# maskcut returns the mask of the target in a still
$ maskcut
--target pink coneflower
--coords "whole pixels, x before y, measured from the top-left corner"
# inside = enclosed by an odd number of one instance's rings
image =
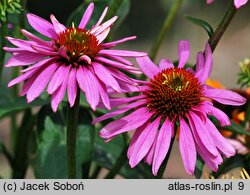
[[[7,37],[10,42],[18,48],[12,48],[4,47],[5,50],[14,54],[6,64],[5,67],[20,66],[30,66],[21,71],[23,74],[10,82],[9,87],[24,81],[20,94],[21,96],[26,95],[29,103],[39,96],[48,85],[47,90],[48,94],[52,95],[51,103],[53,111],[56,111],[58,106],[63,99],[67,90],[68,99],[70,106],[74,105],[78,88],[85,93],[88,102],[94,111],[100,100],[110,110],[110,104],[107,91],[111,89],[120,92],[129,90],[130,86],[134,87],[135,81],[127,77],[121,70],[133,73],[138,73],[138,70],[124,57],[134,57],[145,56],[145,53],[122,50],[112,50],[111,48],[123,42],[135,39],[135,36],[129,37],[109,43],[102,43],[109,33],[111,27],[117,18],[116,16],[102,24],[102,22],[107,12],[107,8],[105,9],[97,23],[89,29],[86,28],[94,9],[94,4],[91,3],[84,14],[78,27],[76,29],[74,26],[67,28],[62,24],[57,21],[55,17],[51,15],[51,23],[33,14],[27,14],[29,24],[37,31],[51,40],[46,41],[25,30],[21,30],[22,34],[30,40],[24,40]]]
[[[203,158],[206,163],[212,170],[217,171],[218,165],[222,163],[222,155],[229,157],[235,154],[235,150],[231,144],[220,134],[215,126],[208,117],[209,115],[214,116],[219,120],[222,126],[230,125],[230,121],[226,114],[212,105],[211,99],[227,105],[241,105],[245,103],[246,99],[232,91],[212,88],[206,85],[205,82],[210,74],[212,69],[212,54],[210,46],[207,44],[204,54],[200,51],[197,56],[196,71],[184,68],[190,54],[190,47],[188,41],[180,41],[179,48],[179,63],[176,69],[171,61],[164,59],[160,61],[159,68],[147,57],[138,58],[137,61],[144,74],[151,79],[145,85],[140,87],[142,93],[134,97],[124,98],[113,100],[113,104],[119,108],[94,120],[93,124],[101,121],[129,111],[127,115],[106,125],[100,132],[100,136],[108,141],[117,135],[128,131],[135,130],[127,153],[131,167],[135,167],[143,158],[150,165],[152,165],[152,171],[155,176],[168,152],[171,139],[174,136],[175,126],[179,125],[180,129],[179,143],[180,151],[185,168],[188,173],[193,175],[195,168],[197,153]]]
[[[238,9],[242,6],[246,4],[248,1],[249,0],[234,0],[234,4],[236,9]],[[207,0],[207,4],[211,4],[214,0]]]

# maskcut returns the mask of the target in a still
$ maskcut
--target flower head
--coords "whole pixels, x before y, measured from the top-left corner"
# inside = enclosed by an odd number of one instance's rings
[[[222,155],[229,157],[235,154],[235,150],[231,144],[220,134],[215,126],[211,121],[208,116],[215,116],[219,121],[222,126],[231,125],[228,116],[220,110],[214,107],[210,99],[228,105],[240,105],[244,104],[246,99],[234,92],[223,89],[216,89],[204,84],[211,72],[212,68],[212,54],[210,46],[207,43],[205,53],[199,52],[197,56],[196,71],[184,67],[190,55],[190,47],[188,41],[180,41],[179,48],[179,64],[176,68],[171,61],[166,59],[162,59],[158,67],[147,57],[138,58],[137,62],[144,73],[150,80],[140,87],[141,94],[133,97],[117,99],[112,102],[115,106],[120,106],[116,110],[102,116],[93,121],[94,123],[131,111],[127,115],[106,125],[100,132],[100,136],[108,141],[117,135],[135,129],[128,151],[128,156],[131,167],[135,167],[143,158],[150,165],[152,165],[152,173],[156,175],[169,150],[170,142],[175,133],[175,126],[179,125],[180,130],[179,145],[182,158],[186,171],[190,174],[194,173],[196,161],[197,153],[201,156],[209,167],[216,172],[218,165],[222,163]]]
[[[248,1],[249,0],[234,0],[234,4],[236,9],[238,9],[242,6],[246,4]],[[207,4],[211,4],[214,0],[207,0]]]
[[[51,15],[51,23],[33,14],[27,14],[28,21],[33,28],[42,35],[50,39],[48,42],[25,30],[21,30],[22,34],[30,40],[24,40],[7,37],[10,42],[18,48],[3,47],[7,51],[13,53],[13,55],[6,64],[5,67],[20,66],[30,66],[21,71],[23,74],[11,81],[8,85],[9,87],[24,81],[24,84],[19,95],[26,95],[29,103],[39,96],[48,85],[47,90],[48,94],[52,95],[51,103],[53,111],[56,111],[58,106],[63,99],[67,90],[68,99],[70,106],[74,105],[78,88],[85,93],[86,99],[94,111],[101,100],[106,108],[110,109],[110,102],[108,96],[108,91],[112,90],[118,92],[122,92],[129,91],[136,84],[134,80],[126,76],[121,70],[133,73],[140,73],[126,57],[134,57],[145,56],[146,54],[142,52],[138,52],[122,50],[116,50],[110,49],[115,46],[126,41],[132,40],[136,38],[135,36],[129,37],[109,43],[102,43],[108,35],[111,27],[117,18],[116,16],[107,21],[102,23],[107,11],[107,7],[103,12],[96,24],[89,29],[86,28],[94,9],[94,4],[91,3],[84,14],[78,27],[66,27],[57,21],[55,17]]]

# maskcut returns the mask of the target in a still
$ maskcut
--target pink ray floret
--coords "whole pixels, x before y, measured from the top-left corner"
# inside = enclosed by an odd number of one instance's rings
[[[77,91],[80,90],[86,95],[86,99],[94,111],[100,102],[107,108],[111,110],[108,92],[125,92],[133,89],[137,85],[137,81],[126,76],[122,71],[139,74],[142,72],[139,69],[134,67],[132,63],[126,58],[133,58],[146,56],[146,53],[142,52],[112,49],[116,46],[127,41],[133,40],[137,37],[133,36],[110,42],[104,42],[117,18],[116,16],[107,21],[103,22],[108,9],[107,6],[104,10],[96,24],[89,28],[87,27],[94,11],[94,4],[90,3],[83,16],[78,27],[66,27],[57,20],[54,15],[50,15],[50,22],[31,13],[27,14],[27,18],[30,25],[39,33],[47,38],[47,41],[23,29],[20,31],[29,40],[24,40],[8,37],[5,38],[15,46],[16,48],[4,47],[5,50],[12,53],[14,55],[5,63],[5,67],[22,66],[26,68],[21,71],[22,75],[12,80],[8,85],[10,87],[19,83],[24,82],[20,95],[26,95],[28,103],[37,98],[47,87],[47,91],[51,96],[51,107],[55,112],[67,93],[68,101],[71,107],[74,105],[76,97]]]
[[[235,154],[235,149],[219,132],[208,116],[212,116],[218,119],[221,126],[225,126],[230,125],[230,121],[227,115],[219,109],[214,107],[211,99],[226,105],[232,105],[237,106],[242,105],[246,102],[245,98],[234,92],[223,89],[217,89],[207,86],[205,83],[211,73],[213,64],[212,57],[212,52],[209,44],[206,45],[204,52],[199,52],[197,55],[196,69],[185,68],[190,54],[190,47],[188,41],[184,40],[179,43],[178,55],[179,59],[178,67],[174,67],[173,63],[167,59],[161,59],[159,66],[156,66],[147,56],[143,57],[137,58],[138,65],[149,80],[138,86],[140,94],[130,98],[112,99],[111,105],[118,108],[94,120],[94,124],[107,119],[123,114],[124,116],[109,123],[100,130],[99,135],[109,141],[119,134],[135,130],[130,143],[127,155],[129,159],[129,163],[131,167],[135,167],[142,159],[151,166],[153,174],[157,175],[160,167],[169,151],[170,143],[176,132],[176,125],[179,125],[180,130],[179,139],[179,146],[180,152],[185,169],[189,174],[193,175],[195,169],[197,154],[201,156],[205,162],[213,171],[217,171],[218,167],[223,161],[222,156],[229,158]]]
[[[238,9],[242,6],[244,5],[249,1],[247,0],[234,0],[234,5],[236,9]],[[207,4],[211,4],[214,0],[207,0]]]

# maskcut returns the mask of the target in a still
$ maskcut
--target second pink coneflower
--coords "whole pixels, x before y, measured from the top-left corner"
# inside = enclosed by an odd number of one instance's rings
[[[115,116],[129,112],[129,114],[108,124],[100,130],[100,136],[108,141],[120,134],[130,131],[136,130],[131,140],[127,155],[129,159],[129,163],[133,168],[143,159],[152,166],[152,173],[156,175],[168,152],[171,140],[175,133],[177,125],[180,127],[179,144],[180,151],[185,168],[188,173],[192,175],[195,169],[197,153],[202,157],[205,162],[212,170],[217,171],[218,167],[222,162],[222,155],[229,157],[235,154],[235,149],[219,132],[208,116],[213,116],[217,118],[222,126],[230,125],[229,119],[225,113],[214,107],[210,99],[228,105],[241,105],[245,103],[245,98],[231,91],[222,89],[217,89],[209,87],[205,83],[211,72],[212,68],[212,54],[210,46],[207,44],[205,52],[198,52],[195,73],[192,69],[184,67],[189,57],[190,49],[188,41],[180,41],[179,48],[179,64],[176,68],[171,61],[164,59],[160,61],[159,68],[147,57],[138,58],[137,60],[140,67],[146,76],[150,79],[146,84],[140,87],[141,94],[132,97],[113,100],[113,104],[120,107],[115,110],[96,119],[92,122],[96,123]]]

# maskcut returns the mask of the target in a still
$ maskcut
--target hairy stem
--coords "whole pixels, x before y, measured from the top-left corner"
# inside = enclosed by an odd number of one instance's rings
[[[78,90],[74,106],[70,108],[68,105],[67,127],[67,153],[68,171],[68,178],[71,179],[75,179],[76,177],[76,132],[78,123],[79,109],[80,97],[80,93],[79,88]]]
[[[223,18],[215,31],[212,36],[209,40],[209,43],[211,47],[212,51],[214,51],[218,43],[226,30],[233,18],[237,10],[234,5],[234,4],[233,0],[231,0],[231,1]]]

